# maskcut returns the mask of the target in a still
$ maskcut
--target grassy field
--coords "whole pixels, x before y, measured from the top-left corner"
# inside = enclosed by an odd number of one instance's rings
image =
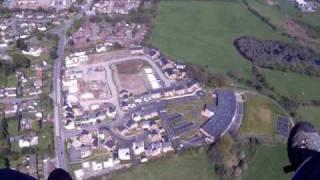
[[[276,116],[280,114],[283,114],[282,110],[275,104],[265,97],[250,94],[246,94],[245,97],[246,102],[245,105],[245,112],[243,122],[240,129],[240,135],[245,136],[272,136],[274,133],[274,127]]]
[[[258,148],[257,152],[253,158],[248,164],[249,169],[245,172],[244,179],[247,180],[268,180],[273,179],[282,180],[286,180],[290,179],[291,175],[292,174],[285,174],[283,171],[283,167],[287,165],[288,165],[289,162],[287,157],[286,146],[284,145],[262,145],[262,146]]]
[[[320,79],[316,78],[312,78],[308,76],[295,73],[286,73],[278,71],[264,70],[264,73],[266,73],[266,79],[269,84],[274,87],[276,92],[280,93],[282,95],[289,97],[295,97],[301,100],[304,100],[319,99],[320,97],[319,91],[320,87]]]
[[[206,154],[205,150],[198,152],[194,151],[181,155],[175,155],[172,157],[166,159],[162,159],[155,162],[151,162],[147,164],[138,166],[122,173],[111,179],[116,180],[177,180],[181,179],[186,180],[213,180],[217,179],[215,175],[213,165],[209,161]]]
[[[248,35],[268,39],[281,39],[280,35],[249,12],[244,4],[239,0],[233,1],[188,1],[188,4],[183,1],[161,1],[159,5],[159,16],[156,17],[155,28],[152,34],[151,39],[152,44],[161,49],[166,55],[189,62],[200,64],[211,70],[222,72],[226,72],[232,69],[238,70],[243,75],[250,76],[250,65],[236,50],[233,46],[234,39],[240,36]]]
[[[319,107],[307,106],[302,106],[298,109],[297,113],[300,119],[305,120],[303,121],[308,121],[312,123],[319,129],[320,129],[320,109]]]

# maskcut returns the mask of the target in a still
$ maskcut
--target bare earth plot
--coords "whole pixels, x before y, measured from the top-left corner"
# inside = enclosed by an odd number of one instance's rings
[[[118,64],[112,65],[112,69],[114,72],[114,79],[119,91],[124,90],[124,89],[134,94],[139,94],[144,93],[151,88],[148,80],[143,69],[151,66],[149,65],[143,61],[136,60],[138,61],[131,61],[123,62]]]

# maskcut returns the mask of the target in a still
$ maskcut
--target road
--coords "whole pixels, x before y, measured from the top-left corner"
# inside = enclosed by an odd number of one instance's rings
[[[91,0],[88,0],[86,5],[84,5],[80,13],[74,18],[70,20],[66,20],[62,25],[57,27],[50,30],[50,33],[58,35],[59,39],[57,51],[57,58],[55,62],[54,68],[53,85],[53,90],[52,94],[53,94],[54,105],[55,131],[54,130],[55,138],[54,137],[55,144],[55,150],[57,162],[57,167],[62,168],[66,170],[68,169],[67,167],[65,149],[64,139],[62,131],[63,127],[62,114],[62,100],[61,77],[61,73],[62,63],[64,56],[65,46],[67,42],[66,33],[68,29],[72,26],[74,21],[80,19],[91,6]]]

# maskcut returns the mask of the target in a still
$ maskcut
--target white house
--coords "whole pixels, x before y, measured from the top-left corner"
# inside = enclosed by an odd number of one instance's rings
[[[38,49],[31,47],[33,48],[29,48],[27,51],[23,50],[22,49],[22,54],[27,55],[34,56],[35,57],[39,57],[40,56],[42,52],[42,48],[41,47],[37,48]]]
[[[134,55],[144,54],[144,47],[140,46],[137,46],[129,48],[131,54]]]
[[[123,148],[118,150],[118,155],[120,160],[127,161],[131,159],[130,152],[129,148]]]
[[[144,141],[140,141],[136,142],[133,142],[132,148],[135,155],[140,155],[145,152],[145,150]]]
[[[34,146],[38,144],[38,138],[39,137],[35,136],[30,139],[29,138],[27,139],[20,139],[18,142],[19,147],[21,148]]]

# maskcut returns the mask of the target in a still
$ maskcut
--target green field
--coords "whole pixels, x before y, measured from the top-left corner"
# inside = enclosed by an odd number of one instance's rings
[[[273,87],[274,87],[276,92],[280,93],[282,95],[289,97],[295,97],[301,100],[305,100],[318,99],[320,98],[319,89],[320,91],[320,79],[316,78],[312,78],[308,76],[295,73],[287,72],[274,71],[268,70],[264,70],[264,73],[267,74],[266,79],[269,84]]]
[[[282,38],[278,33],[272,30],[269,26],[262,22],[248,11],[245,5],[239,0],[234,1],[187,1],[161,1],[158,10],[158,15],[155,22],[155,28],[152,34],[151,39],[152,44],[161,49],[167,55],[176,59],[180,59],[185,61],[199,64],[204,66],[211,70],[222,72],[226,72],[233,69],[238,71],[243,75],[250,76],[250,63],[242,57],[233,46],[234,39],[240,36],[248,35],[268,39],[277,39]]]
[[[249,167],[244,176],[244,180],[269,180],[273,179],[282,180],[289,180],[291,176],[290,174],[285,174],[283,171],[283,167],[289,164],[288,158],[287,157],[286,146],[284,145],[261,145],[263,146],[259,147],[256,153],[253,158],[249,161],[248,166]]]
[[[320,128],[320,107],[306,106],[302,106],[298,109],[297,113],[299,117],[299,119],[313,123],[319,130]]]
[[[289,1],[285,0],[269,0],[275,3],[276,4],[272,5],[267,4],[267,0],[247,0],[248,4],[257,11],[259,12],[259,14],[269,19],[271,23],[281,30],[284,31],[285,29],[283,28],[285,20],[287,16],[298,18],[299,10],[294,8],[294,7]]]
[[[112,178],[114,180],[180,180],[178,179],[185,180],[213,180],[217,179],[214,172],[214,166],[209,161],[205,150],[203,150],[198,152],[196,151],[189,152],[185,154],[181,155],[173,155],[172,157],[159,160],[155,162],[151,162],[146,164],[135,167],[129,170],[119,174]]]
[[[246,102],[245,103],[245,112],[243,121],[240,130],[240,135],[245,136],[269,136],[267,137],[273,136],[274,132],[274,128],[276,116],[280,114],[283,114],[283,111],[275,104],[271,101],[265,97],[256,95],[248,94],[246,94],[245,97]]]

